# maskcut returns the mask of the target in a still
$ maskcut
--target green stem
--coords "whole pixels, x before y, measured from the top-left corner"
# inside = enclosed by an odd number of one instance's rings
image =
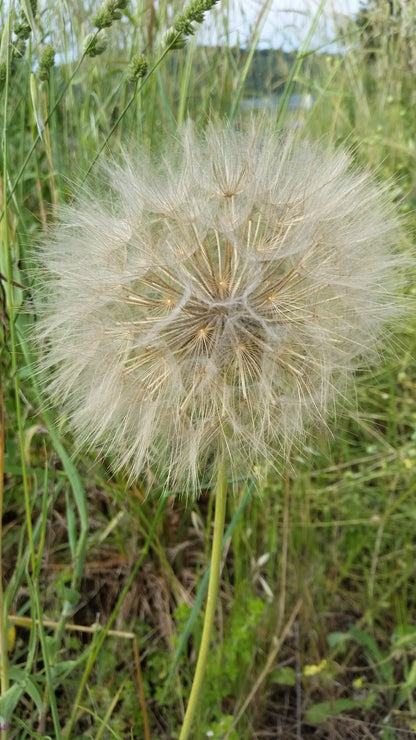
[[[2,578],[3,566],[2,554],[3,542],[3,531],[0,521],[0,695],[3,696],[7,691],[9,687],[7,632],[8,627],[7,616],[4,605]],[[1,385],[1,373],[0,375],[0,469],[0,516],[3,512],[3,487],[4,465],[3,406],[3,401]],[[7,729],[2,729],[1,734],[2,740],[7,739]]]
[[[21,179],[28,163],[38,143],[42,137],[38,131],[18,172],[13,184],[5,191],[3,208],[0,212],[0,222],[1,222],[6,213],[7,205],[10,202]],[[69,79],[62,89],[49,113],[46,117],[43,123],[45,128],[49,124],[54,114],[73,81],[87,54],[84,52],[72,72]],[[97,36],[99,32],[97,29],[95,36]],[[7,88],[7,84],[5,84],[6,90]]]
[[[101,154],[108,144],[109,140],[116,130],[120,123],[135,100],[137,95],[140,94],[143,89],[150,78],[161,64],[171,49],[172,49],[175,42],[180,36],[179,32],[174,40],[164,49],[160,56],[143,78],[140,84],[136,80],[132,94],[114,123],[110,129],[102,144],[96,153],[83,177],[83,182],[85,182]]]
[[[14,386],[17,406],[19,402],[17,379],[17,367],[14,338],[13,283],[13,273],[9,239],[9,226],[7,216],[7,165],[8,143],[7,134],[9,91],[10,52],[11,26],[12,8],[7,28],[6,50],[6,70],[4,104],[4,114],[2,134],[3,156],[2,186],[6,217],[3,232],[3,241],[6,258],[6,273],[7,283],[6,288],[7,308],[9,320],[9,328],[12,347],[12,375],[14,379]],[[0,695],[2,699],[8,692],[10,685],[7,638],[8,634],[8,626],[3,587],[3,530],[0,522]],[[0,512],[2,518],[3,512],[4,449],[4,417],[2,388],[0,383],[0,390],[1,416],[0,420],[1,432],[0,442],[1,446],[1,489]],[[8,728],[9,717],[1,717],[1,727],[0,734],[1,740],[5,740],[9,737]]]
[[[210,644],[210,640],[214,621],[217,602],[221,564],[222,548],[222,542],[224,530],[227,494],[227,466],[222,460],[219,465],[217,482],[215,510],[214,529],[212,544],[211,567],[203,629],[199,654],[188,704],[179,740],[187,740],[190,736],[191,726],[198,703],[203,681]]]

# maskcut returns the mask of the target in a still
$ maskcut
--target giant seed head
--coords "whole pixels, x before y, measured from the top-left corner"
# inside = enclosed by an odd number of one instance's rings
[[[53,237],[43,248],[43,298],[39,300],[40,320],[38,334],[43,346],[42,363],[51,396],[61,403],[79,443],[98,446],[111,455],[115,468],[127,468],[131,476],[139,476],[149,464],[169,483],[195,493],[218,455],[227,456],[233,476],[248,475],[256,464],[275,462],[303,439],[306,430],[324,423],[347,393],[353,371],[373,361],[387,325],[401,310],[397,295],[406,261],[397,250],[401,234],[384,189],[374,185],[368,174],[352,169],[348,154],[298,140],[294,135],[278,136],[267,125],[253,126],[243,133],[212,124],[200,138],[189,123],[180,135],[178,146],[168,148],[157,164],[140,155],[108,166],[105,179],[112,198],[92,191],[64,210]]]

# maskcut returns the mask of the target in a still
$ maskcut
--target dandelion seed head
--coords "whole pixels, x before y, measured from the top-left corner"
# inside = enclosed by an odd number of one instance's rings
[[[98,447],[111,456],[114,466],[137,478],[150,465],[171,485],[188,492],[197,492],[218,455],[226,455],[233,477],[248,475],[254,468],[286,457],[293,446],[300,444],[306,431],[326,422],[348,393],[353,372],[375,360],[388,323],[402,310],[397,295],[407,260],[395,249],[402,236],[385,188],[374,185],[368,174],[351,168],[350,155],[287,135],[280,137],[263,123],[240,132],[212,124],[201,137],[190,123],[156,163],[143,155],[109,164],[106,172],[107,196],[91,190],[65,209],[52,239],[42,247],[43,270],[38,335],[42,345],[42,365],[51,398],[60,402],[79,443]]]

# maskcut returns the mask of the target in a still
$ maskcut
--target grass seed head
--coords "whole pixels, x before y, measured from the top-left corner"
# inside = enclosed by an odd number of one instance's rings
[[[250,474],[254,467],[285,458],[309,428],[325,423],[339,400],[345,398],[353,372],[378,358],[376,349],[388,324],[401,310],[397,294],[406,261],[395,249],[401,234],[384,189],[374,185],[366,173],[352,169],[349,155],[287,135],[279,137],[268,125],[253,125],[243,132],[212,124],[201,137],[189,123],[180,134],[176,148],[170,145],[157,164],[141,155],[109,165],[105,177],[112,198],[93,191],[62,211],[61,223],[42,251],[43,271],[38,334],[43,346],[42,363],[51,397],[59,400],[81,445],[99,446],[112,457],[116,468],[126,468],[132,477],[141,475],[148,464],[165,476],[166,483],[196,494],[218,455],[227,455],[233,477]]]

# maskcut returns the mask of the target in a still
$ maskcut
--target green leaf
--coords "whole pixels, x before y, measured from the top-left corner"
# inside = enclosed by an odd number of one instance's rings
[[[28,676],[26,682],[25,689],[25,693],[27,693],[32,700],[36,707],[39,715],[42,716],[43,704],[42,697],[40,692],[38,686],[32,677]]]
[[[81,655],[77,660],[72,660],[62,661],[51,667],[51,672],[52,678],[54,683],[60,683],[76,668],[81,664],[85,657]]]
[[[296,683],[296,672],[292,667],[287,666],[274,670],[270,677],[271,682],[281,685],[290,686],[294,686]]]
[[[363,700],[356,700],[341,698],[331,702],[327,701],[315,704],[308,708],[305,715],[305,721],[310,724],[315,725],[323,723],[329,719],[345,711],[357,708],[363,708]]]
[[[413,691],[416,687],[416,660],[413,660],[410,670],[408,674],[405,682],[402,688],[406,690],[410,690]]]
[[[328,634],[327,638],[327,643],[329,648],[334,648],[344,644],[351,639],[350,633],[338,632],[333,632]]]
[[[210,724],[204,736],[211,738],[219,740],[224,737],[226,732],[228,740],[238,740],[238,736],[236,732],[232,727],[234,719],[232,715],[225,715],[216,722]]]
[[[14,710],[24,692],[25,687],[23,681],[18,683],[14,683],[0,698],[0,726],[8,725]]]
[[[72,558],[74,561],[76,554],[77,532],[76,519],[75,514],[72,503],[70,499],[68,491],[65,492],[66,508],[67,523],[68,531],[68,537],[71,553]]]
[[[363,630],[353,626],[350,631],[351,636],[357,643],[366,648],[367,656],[370,660],[374,668],[385,683],[389,684],[393,684],[394,680],[393,671],[393,665],[392,661],[386,659],[387,656],[381,651],[374,637]]]
[[[416,644],[416,630],[414,625],[404,624],[396,627],[392,635],[392,644],[394,649],[403,648],[401,647],[409,646],[413,648]]]
[[[27,0],[21,0],[21,3],[22,9],[26,17],[28,23],[33,33],[37,32],[36,31],[36,26],[34,17],[31,5]]]
[[[377,661],[381,661],[384,657],[374,637],[363,630],[356,627],[352,627],[350,631],[351,637],[359,644],[366,648]]]

